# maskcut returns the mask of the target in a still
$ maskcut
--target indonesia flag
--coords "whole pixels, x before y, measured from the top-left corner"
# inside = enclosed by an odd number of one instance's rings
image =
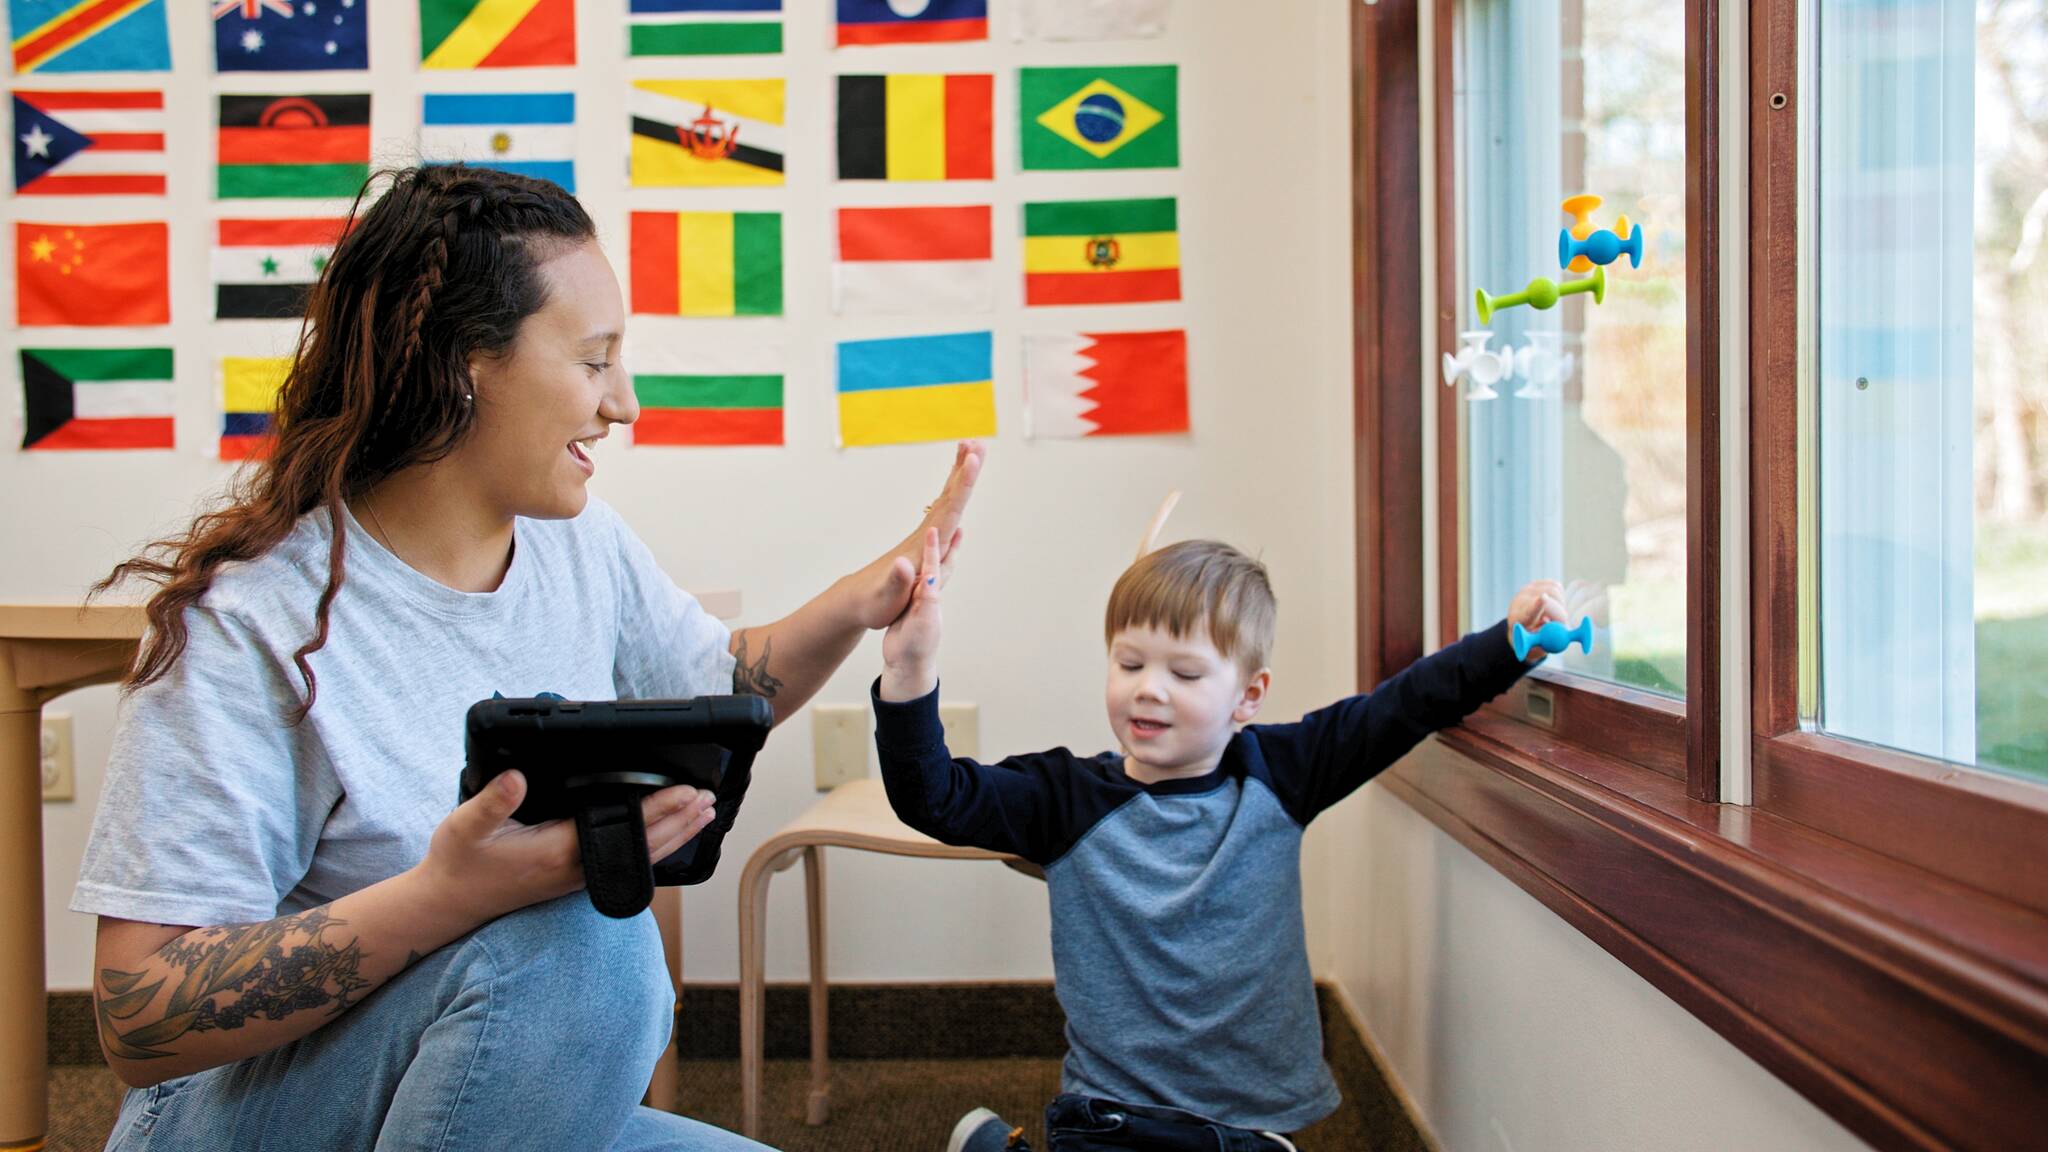
[[[992,231],[989,205],[932,207],[841,208],[838,212],[838,249],[833,271],[834,310],[843,314],[938,312],[987,312],[993,307]]]
[[[1029,335],[1025,345],[1025,382],[1028,438],[1070,438],[1098,436],[1187,433],[1189,428],[1185,331],[1176,329],[1163,331]]]

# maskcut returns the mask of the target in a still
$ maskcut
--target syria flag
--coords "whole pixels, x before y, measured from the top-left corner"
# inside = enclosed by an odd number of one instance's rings
[[[1025,349],[1025,382],[1028,438],[1071,438],[1119,435],[1178,434],[1189,432],[1185,330],[1027,335]]]

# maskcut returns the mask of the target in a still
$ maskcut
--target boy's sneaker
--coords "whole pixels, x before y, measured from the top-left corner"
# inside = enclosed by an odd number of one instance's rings
[[[961,1117],[950,1138],[945,1152],[1032,1152],[1023,1135],[1023,1129],[1012,1125],[987,1108],[978,1108]]]

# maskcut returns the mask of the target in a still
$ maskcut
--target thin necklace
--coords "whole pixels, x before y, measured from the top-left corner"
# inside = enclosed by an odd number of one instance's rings
[[[394,543],[370,499],[369,495],[365,492],[364,503],[365,507],[369,512],[378,534],[387,550],[403,564],[410,566],[397,551]]]

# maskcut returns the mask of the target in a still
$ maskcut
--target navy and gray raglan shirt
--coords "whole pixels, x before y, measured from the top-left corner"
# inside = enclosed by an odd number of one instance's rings
[[[1512,685],[1526,668],[1512,653],[1504,621],[1419,661],[1366,695],[1350,697],[1288,724],[1254,724],[1235,734],[1213,772],[1146,785],[1126,775],[1119,751],[1084,757],[1061,748],[985,764],[949,756],[938,714],[938,692],[898,705],[874,699],[882,773],[893,808],[908,825],[943,842],[1012,854],[1043,866],[1049,892],[1056,993],[1067,1018],[1062,1090],[1130,1104],[1171,1107],[1244,1129],[1294,1132],[1332,1113],[1341,1098],[1327,1066],[1306,947],[1300,872],[1301,835],[1310,821],[1404,755],[1430,733],[1455,723]]]

